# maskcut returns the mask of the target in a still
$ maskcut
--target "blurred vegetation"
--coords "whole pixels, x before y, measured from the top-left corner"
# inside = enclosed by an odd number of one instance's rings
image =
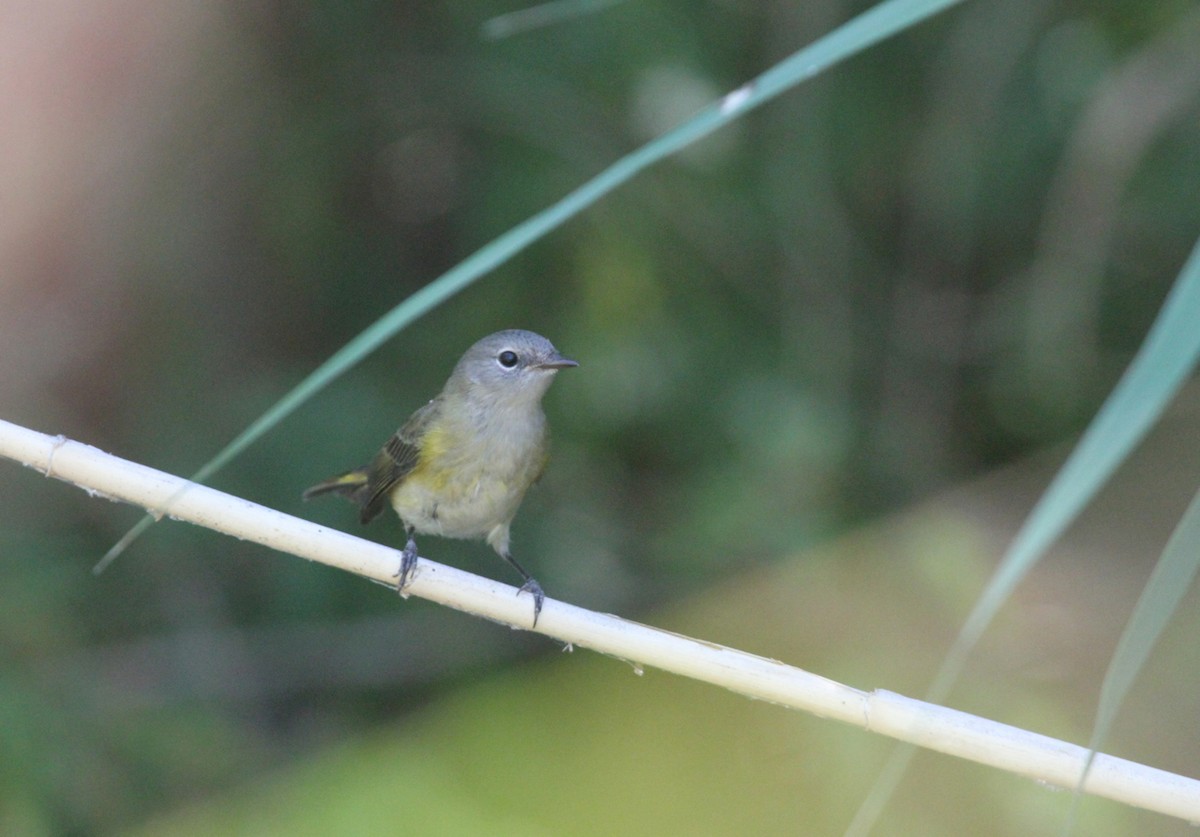
[[[580,363],[546,397],[556,444],[551,466],[514,525],[515,553],[554,597],[630,615],[775,560],[1079,431],[1127,363],[1200,230],[1197,73],[1179,46],[1199,28],[1193,4],[1177,1],[1093,3],[1022,1],[966,4],[814,80],[640,177],[419,322],[299,412],[215,480],[216,487],[360,534],[349,506],[298,501],[302,488],[365,457],[440,386],[460,352],[482,335],[507,326],[535,329]],[[0,390],[0,417],[87,442],[161,469],[187,475],[321,361],[392,305],[605,166],[836,25],[868,4],[626,2],[550,27],[489,41],[482,27],[511,4],[218,4],[189,49],[161,57],[179,77],[166,100],[130,114],[145,127],[130,163],[91,173],[87,202],[48,221],[28,261],[0,266],[0,287],[11,310],[49,324],[4,351],[25,378]],[[9,595],[0,615],[0,831],[14,833],[106,833],[218,790],[422,704],[519,656],[555,650],[547,641],[501,631],[332,571],[176,524],[159,525],[98,581],[87,569],[138,516],[11,465],[0,465],[0,576]],[[511,572],[480,544],[428,541],[429,557],[512,582]],[[360,532],[396,544],[400,527],[389,518]]]

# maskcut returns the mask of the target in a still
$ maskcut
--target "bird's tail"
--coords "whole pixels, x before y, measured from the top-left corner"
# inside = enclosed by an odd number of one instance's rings
[[[307,500],[328,493],[340,494],[358,502],[361,490],[367,485],[368,477],[366,468],[360,468],[339,475],[317,484],[304,491],[302,499]]]

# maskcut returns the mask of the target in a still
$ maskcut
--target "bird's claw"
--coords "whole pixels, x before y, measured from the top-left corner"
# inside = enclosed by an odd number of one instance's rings
[[[537,623],[544,601],[545,595],[539,583],[534,578],[527,578],[523,585],[518,589],[518,596],[523,592],[529,592],[532,596],[534,600],[534,612],[533,627],[536,628]]]
[[[409,538],[405,547],[401,554],[401,560],[398,574],[397,591],[399,594],[404,595],[404,591],[418,562],[418,557],[417,548],[414,540]]]

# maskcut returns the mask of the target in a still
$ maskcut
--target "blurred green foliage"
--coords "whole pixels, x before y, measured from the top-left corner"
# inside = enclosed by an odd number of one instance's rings
[[[267,505],[360,532],[348,505],[299,503],[304,486],[363,459],[439,387],[461,351],[482,335],[507,326],[538,330],[582,364],[547,396],[556,455],[515,523],[515,553],[554,597],[628,614],[779,557],[1079,430],[1121,372],[1200,229],[1194,181],[1198,107],[1183,72],[1169,72],[1172,33],[1195,27],[1192,4],[1174,1],[1091,4],[1019,2],[967,4],[828,73],[646,173],[407,330],[230,466],[214,485]],[[481,27],[511,4],[227,4],[193,53],[170,57],[189,69],[168,112],[141,115],[161,128],[136,169],[98,195],[88,230],[104,334],[78,364],[37,383],[38,398],[3,404],[2,416],[180,474],[190,473],[311,369],[396,302],[618,158],[847,18],[865,4],[628,2],[551,27],[487,41]],[[158,526],[98,582],[86,570],[137,516],[10,465],[0,466],[0,579],[11,596],[0,617],[0,832],[104,832],[224,787],[547,644],[491,630],[337,573],[173,523]],[[508,570],[479,544],[429,542],[430,557],[510,581]],[[1179,100],[1173,111],[1141,114],[1136,143],[1096,103],[1111,102],[1137,116],[1144,96]],[[1122,100],[1122,78],[1145,63],[1138,99]],[[389,519],[360,533],[395,544],[400,529]],[[30,353],[78,339],[53,330]]]

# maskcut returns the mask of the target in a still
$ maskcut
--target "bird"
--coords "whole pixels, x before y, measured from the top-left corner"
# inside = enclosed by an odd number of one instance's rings
[[[462,355],[439,394],[414,412],[367,464],[324,480],[302,492],[304,501],[328,493],[342,495],[358,505],[363,525],[377,517],[389,502],[403,523],[407,540],[399,568],[397,590],[402,594],[419,559],[414,535],[432,534],[450,538],[483,539],[524,579],[518,594],[528,592],[534,600],[533,624],[535,628],[545,599],[541,585],[515,560],[510,549],[510,526],[529,487],[540,478],[548,460],[548,430],[541,399],[559,371],[579,364],[559,353],[548,339],[531,331],[510,329],[481,338]]]

